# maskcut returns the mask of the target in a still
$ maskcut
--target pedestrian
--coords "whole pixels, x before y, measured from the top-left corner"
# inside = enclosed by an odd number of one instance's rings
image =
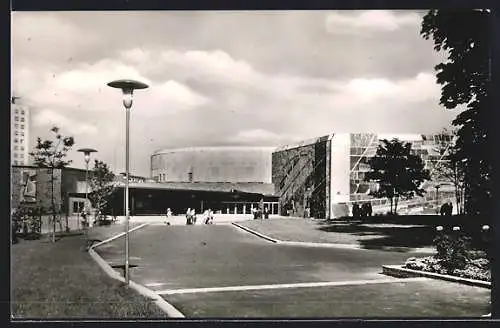
[[[165,222],[163,222],[167,225],[170,225],[170,223],[169,219],[172,215],[171,209],[169,208],[167,208],[167,210],[165,214]]]
[[[203,222],[204,224],[208,224],[209,220],[209,211],[208,209],[204,211],[203,214]]]
[[[196,211],[193,207],[193,209],[191,209],[191,216],[192,224],[196,224]]]
[[[360,214],[360,208],[358,204],[354,202],[352,210],[352,215],[354,218],[358,218]]]
[[[186,224],[188,225],[192,224],[191,221],[192,223],[191,214],[191,208],[188,208],[186,212]]]
[[[252,216],[253,214],[253,219],[257,219],[257,212],[256,208],[252,207],[251,210]]]
[[[440,214],[441,216],[445,216],[447,211],[447,204],[445,203],[446,204],[442,204],[440,208]]]
[[[367,202],[367,212],[368,216],[370,216],[371,217],[373,213],[373,209],[370,201],[368,204]]]
[[[269,211],[267,207],[267,205],[264,209],[264,219],[269,219]]]

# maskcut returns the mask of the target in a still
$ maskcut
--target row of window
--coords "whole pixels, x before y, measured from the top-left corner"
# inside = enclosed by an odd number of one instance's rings
[[[17,116],[15,116],[15,121],[18,121],[25,122],[25,118],[24,117],[20,117],[20,118]]]
[[[14,138],[14,143],[24,143],[24,139],[22,139]]]
[[[21,112],[19,109],[15,109],[15,113],[17,114],[21,113],[21,115],[25,115],[25,110],[21,110]]]
[[[158,181],[161,182],[165,182],[167,179],[167,175],[165,173],[161,173],[160,172]]]
[[[24,129],[25,127],[24,123],[23,125],[22,123],[20,126],[21,129]],[[16,129],[19,128],[19,124],[16,123],[15,126]]]
[[[19,154],[18,156],[18,153],[14,153],[14,158],[19,158],[17,157],[22,158],[24,158],[24,154]]]
[[[19,150],[24,151],[24,146],[16,146],[18,145],[14,146],[14,150]]]
[[[15,131],[15,136],[19,136],[19,135],[24,137],[24,131],[18,132],[19,131]]]

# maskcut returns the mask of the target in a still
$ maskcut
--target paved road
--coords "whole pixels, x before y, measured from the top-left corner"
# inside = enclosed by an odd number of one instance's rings
[[[382,264],[401,264],[406,258],[420,254],[358,249],[335,249],[277,245],[242,231],[231,225],[191,226],[165,226],[157,225],[143,228],[132,233],[130,240],[131,263],[139,265],[131,271],[131,279],[156,291],[238,286],[352,281],[354,286],[279,289],[262,291],[199,293],[163,296],[181,308],[187,316],[215,316],[219,315],[240,316],[276,316],[309,315],[332,316],[330,308],[320,307],[313,311],[299,311],[301,299],[307,296],[321,299],[328,295],[333,298],[324,304],[337,304],[343,300],[336,295],[348,295],[351,289],[350,302],[368,302],[375,304],[385,298],[375,290],[395,290],[404,297],[397,299],[389,295],[385,302],[395,305],[410,298],[418,288],[406,289],[389,282],[370,286],[372,292],[366,293],[366,286],[360,285],[356,281],[397,279],[380,274]],[[123,263],[123,239],[118,239],[99,248],[100,255],[110,263]],[[476,307],[470,307],[469,315],[482,315],[488,301],[484,294],[487,290],[471,288]],[[456,294],[444,296],[439,290],[427,292],[437,297],[436,304],[446,304],[446,308],[451,307]],[[371,311],[365,310],[367,315],[385,315],[387,311],[373,305]],[[358,315],[359,311],[349,312],[344,307],[337,315]],[[222,307],[235,308],[234,312],[223,312]],[[452,316],[461,311],[457,308],[455,312],[447,310]],[[424,311],[416,311],[417,315],[426,315]],[[305,308],[315,306],[306,302]],[[273,304],[274,313],[270,309],[269,304]],[[344,290],[339,294],[334,292]],[[468,298],[464,296],[466,304]],[[447,288],[452,291],[457,289]],[[428,306],[433,306],[431,301]]]

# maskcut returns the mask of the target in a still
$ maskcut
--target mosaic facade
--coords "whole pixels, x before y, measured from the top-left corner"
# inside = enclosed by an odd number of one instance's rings
[[[389,201],[385,198],[376,199],[369,194],[377,188],[377,183],[364,180],[366,173],[370,170],[369,159],[375,155],[378,146],[382,139],[388,139],[397,138],[402,141],[412,143],[412,153],[421,157],[433,177],[434,167],[442,158],[438,150],[438,145],[448,146],[451,140],[441,140],[441,135],[391,135],[360,133],[334,134],[293,145],[280,147],[273,154],[273,169],[272,173],[276,194],[280,196],[280,202],[283,208],[292,200],[292,215],[303,216],[303,209],[308,207],[307,200],[311,199],[320,200],[321,206],[325,207],[325,211],[311,210],[311,216],[331,218],[343,216],[349,213],[354,203],[371,202],[375,212],[384,212],[388,211]],[[426,181],[422,187],[427,191],[423,197],[416,197],[410,200],[400,200],[397,211],[401,213],[426,212],[434,212],[442,203],[454,200],[453,188],[448,185],[441,186],[437,196],[435,186],[443,181]],[[324,197],[309,198],[301,196],[313,185],[315,190],[322,182],[326,187],[321,189]],[[322,162],[326,164],[317,168],[312,164]],[[322,147],[326,148],[322,151],[318,151]],[[313,176],[314,183],[310,183]]]

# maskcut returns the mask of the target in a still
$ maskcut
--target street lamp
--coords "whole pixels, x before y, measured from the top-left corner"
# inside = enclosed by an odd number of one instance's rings
[[[438,184],[435,186],[436,192],[436,213],[438,214],[440,213],[439,204],[439,190],[441,186],[442,185]]]
[[[126,80],[116,80],[108,83],[107,85],[111,87],[121,89],[123,96],[123,102],[126,112],[126,154],[125,193],[125,269],[124,268],[126,285],[129,285],[129,215],[130,217],[129,208],[129,134],[130,116],[130,112],[133,102],[133,91],[136,89],[144,89],[149,88],[147,84],[137,81],[124,79]]]
[[[88,201],[88,167],[90,159],[91,154],[97,152],[97,150],[90,148],[83,148],[78,150],[78,152],[82,152],[84,155],[84,159],[86,164],[86,168],[85,181],[86,182],[85,189],[85,200],[84,211],[86,212],[87,205]],[[85,218],[85,225],[84,230],[86,231],[88,219],[87,215],[89,213],[85,213],[86,217]]]

